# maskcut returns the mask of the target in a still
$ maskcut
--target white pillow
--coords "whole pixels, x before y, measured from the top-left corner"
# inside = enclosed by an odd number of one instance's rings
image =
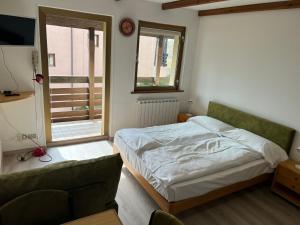
[[[235,129],[219,133],[221,134],[221,135],[234,140],[242,144],[251,148],[251,149],[256,151],[262,154],[266,161],[270,163],[271,167],[274,168],[282,161],[284,161],[288,159],[287,153],[279,146],[271,141],[255,134],[243,129]]]
[[[229,130],[234,129],[234,127],[219,120],[215,119],[211,117],[205,116],[196,116],[191,118],[187,121],[191,121],[202,126],[207,129],[213,132],[221,132]]]

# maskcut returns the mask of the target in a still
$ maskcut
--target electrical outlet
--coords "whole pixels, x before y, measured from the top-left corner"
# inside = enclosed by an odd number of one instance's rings
[[[38,136],[34,133],[29,133],[31,134],[27,134],[27,139],[36,139],[37,137]]]
[[[36,139],[37,137],[38,136],[34,133],[30,133],[28,134],[17,134],[17,140],[21,142],[22,141],[24,141],[30,139]]]

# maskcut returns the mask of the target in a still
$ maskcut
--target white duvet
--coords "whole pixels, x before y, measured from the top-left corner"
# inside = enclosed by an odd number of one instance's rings
[[[161,126],[157,126],[145,128],[141,128],[123,129],[118,131],[115,136],[121,139],[132,149],[138,154],[148,150],[153,149],[164,146],[171,145],[185,145],[190,143],[196,140],[201,140],[216,137],[219,135],[193,122],[187,122],[185,123],[173,124]]]
[[[228,138],[222,137],[216,137],[208,139],[196,141],[185,146],[181,145],[160,147],[152,150],[145,151],[141,157],[147,168],[151,171],[153,176],[163,183],[166,186],[176,183],[212,174],[220,171],[239,166],[252,161],[263,158],[261,154],[251,149]]]
[[[135,129],[124,129],[117,132],[115,137],[122,139],[130,148],[143,162],[146,168],[150,170],[157,181],[165,186],[192,179],[201,177],[245,164],[258,159],[264,159],[269,163],[271,167],[275,168],[278,163],[287,159],[287,153],[277,145],[268,140],[254,134],[250,132],[229,126],[220,121],[216,123],[215,119],[204,117],[199,117],[185,123]]]

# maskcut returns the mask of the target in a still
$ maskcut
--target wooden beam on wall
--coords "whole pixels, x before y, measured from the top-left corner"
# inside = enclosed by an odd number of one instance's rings
[[[226,0],[176,0],[178,1],[174,1],[165,3],[162,4],[162,8],[163,10],[167,10],[171,9],[187,7],[199,5],[212,3],[219,2],[228,1]]]
[[[278,2],[264,3],[247,5],[231,7],[215,9],[205,10],[200,10],[198,13],[199,16],[206,16],[217,15],[226,14],[241,13],[250,12],[261,11],[274,10],[289,9],[296,8],[300,8],[300,1],[298,0],[292,0],[290,1],[282,1]]]

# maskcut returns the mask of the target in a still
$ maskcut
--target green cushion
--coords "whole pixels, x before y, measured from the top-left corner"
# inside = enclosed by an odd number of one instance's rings
[[[185,225],[175,217],[172,215],[167,213],[160,210],[159,210],[152,212],[151,218],[149,224],[150,225]]]
[[[72,212],[72,217],[75,218],[86,216],[112,208],[117,208],[115,200],[123,162],[119,154],[106,156],[100,158],[81,161],[70,161],[66,163],[60,163],[47,167],[16,173],[4,175],[0,176],[0,207],[5,204],[25,194],[40,190],[54,189],[68,192],[70,197],[70,209]],[[19,209],[16,207],[16,213],[19,213]],[[51,207],[46,210],[52,211]]]
[[[238,110],[215,102],[210,102],[209,104],[208,111],[207,115],[211,117],[215,118],[231,125],[238,128],[244,129],[263,137],[272,141],[280,146],[289,153],[295,134],[295,130],[291,128],[273,122]]]
[[[71,215],[69,203],[69,196],[68,192],[64,191],[56,190],[41,190],[37,191],[34,191],[20,196],[10,201],[3,205],[0,209],[0,224],[5,225],[49,225],[60,224],[70,220],[71,219]]]

